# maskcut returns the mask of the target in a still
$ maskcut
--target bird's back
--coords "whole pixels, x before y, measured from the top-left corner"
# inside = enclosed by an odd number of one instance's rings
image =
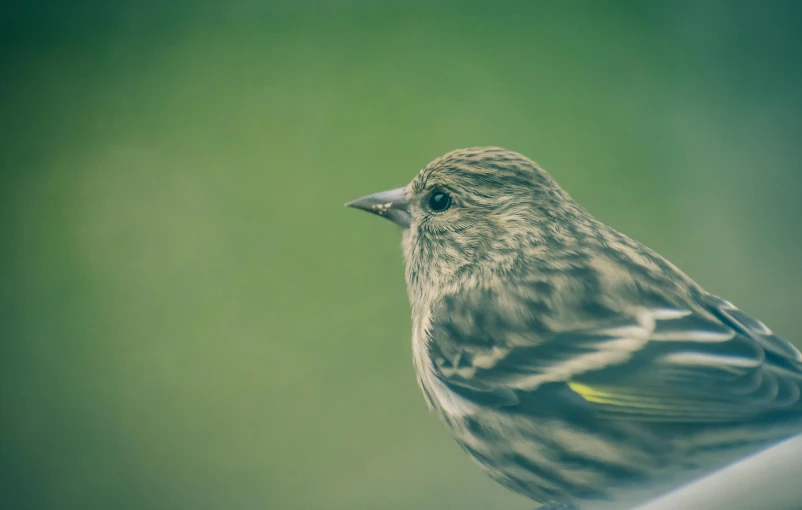
[[[503,274],[492,276],[472,287],[463,284],[431,301],[427,323],[420,326],[423,362],[418,363],[420,382],[431,404],[462,447],[497,481],[540,502],[574,503],[593,500],[580,508],[604,508],[605,501],[638,503],[773,442],[801,431],[802,355],[792,345],[731,304],[707,293],[660,256],[624,237],[609,235],[603,251],[568,253],[547,263],[524,257]]]

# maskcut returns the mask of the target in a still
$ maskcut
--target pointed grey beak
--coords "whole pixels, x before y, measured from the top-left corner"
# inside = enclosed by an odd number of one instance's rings
[[[408,202],[405,196],[404,188],[398,188],[393,190],[377,193],[356,199],[345,204],[346,206],[361,209],[378,215],[384,217],[405,228],[410,227],[411,216],[408,210]]]

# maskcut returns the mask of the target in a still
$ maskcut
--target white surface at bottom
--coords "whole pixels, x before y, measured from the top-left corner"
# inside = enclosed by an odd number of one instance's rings
[[[699,480],[671,492],[635,509],[636,510],[802,510],[802,435],[798,435],[726,467]]]

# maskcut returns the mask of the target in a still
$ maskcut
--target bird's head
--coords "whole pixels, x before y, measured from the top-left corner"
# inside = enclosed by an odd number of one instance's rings
[[[567,236],[563,230],[582,214],[581,210],[547,173],[523,155],[496,147],[484,147],[455,150],[431,162],[405,187],[360,198],[346,204],[387,218],[404,228],[403,241],[407,270],[407,280],[411,287],[422,282],[436,287],[508,269],[523,251],[546,246],[551,239]]]

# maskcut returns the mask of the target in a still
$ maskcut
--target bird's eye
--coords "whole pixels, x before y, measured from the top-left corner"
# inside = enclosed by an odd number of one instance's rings
[[[428,202],[429,209],[434,212],[442,212],[450,208],[452,204],[452,200],[451,195],[443,191],[435,190],[430,194]]]

